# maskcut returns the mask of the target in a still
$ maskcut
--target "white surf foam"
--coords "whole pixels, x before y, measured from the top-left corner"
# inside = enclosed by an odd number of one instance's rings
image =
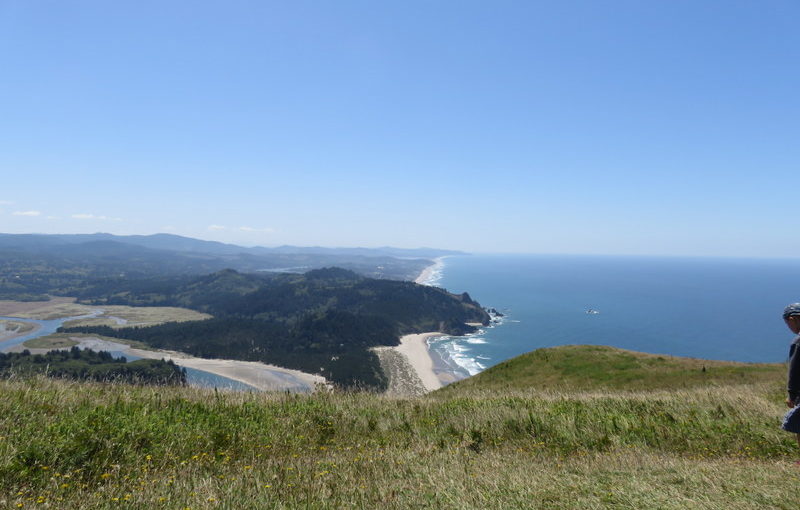
[[[443,270],[445,266],[444,257],[440,257],[442,258],[437,258],[435,263],[428,274],[427,278],[419,282],[420,284],[430,286],[437,286],[443,277]]]
[[[486,344],[487,342],[485,339],[481,338],[473,338],[467,337],[465,340],[466,343],[473,344]]]

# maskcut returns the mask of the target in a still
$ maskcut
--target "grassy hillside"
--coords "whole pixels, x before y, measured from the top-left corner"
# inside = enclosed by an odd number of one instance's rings
[[[419,399],[391,399],[368,393],[324,393],[308,395],[221,393],[187,388],[159,389],[115,385],[66,383],[38,379],[31,382],[0,381],[0,506],[32,508],[305,508],[457,508],[704,509],[796,508],[796,489],[800,472],[792,461],[800,456],[792,437],[778,429],[782,412],[782,377],[763,375],[735,384],[721,381],[676,390],[670,376],[665,391],[652,382],[648,391],[535,389],[535,384],[501,393],[460,386],[459,392],[440,391]],[[599,360],[603,351],[584,350],[583,361]]]
[[[618,390],[676,389],[767,382],[781,386],[787,373],[784,364],[760,364],[717,361],[652,354],[630,351],[606,346],[572,345],[539,349],[508,360],[492,367],[477,375],[450,385],[439,391],[449,395],[466,394],[474,390],[502,392],[532,389]]]

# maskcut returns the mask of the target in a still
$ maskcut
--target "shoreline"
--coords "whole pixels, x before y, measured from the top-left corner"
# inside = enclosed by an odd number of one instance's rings
[[[433,391],[440,388],[444,385],[435,370],[435,363],[428,346],[427,341],[431,337],[443,336],[443,334],[438,332],[429,332],[425,333],[404,335],[400,340],[400,345],[391,348],[406,358],[418,376],[426,392]]]
[[[428,339],[449,336],[440,332],[427,332],[401,336],[399,345],[372,348],[374,352],[378,355],[381,365],[389,380],[389,386],[386,395],[403,397],[420,396],[463,378],[449,366],[439,353],[429,348]]]
[[[443,261],[447,256],[441,256],[433,259],[433,264],[430,265],[423,269],[414,282],[421,285],[431,285],[427,282],[429,281],[436,271],[440,270],[443,266]]]

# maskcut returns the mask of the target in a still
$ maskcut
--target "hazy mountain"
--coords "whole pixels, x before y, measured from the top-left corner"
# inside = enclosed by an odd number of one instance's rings
[[[0,234],[0,299],[39,299],[46,295],[72,295],[84,287],[89,279],[110,277],[145,278],[156,276],[206,274],[224,269],[233,269],[243,272],[287,272],[302,273],[313,269],[335,266],[351,270],[367,277],[400,280],[413,280],[432,260],[419,256],[426,252],[430,257],[458,253],[449,251],[428,249],[408,250],[391,248],[371,249],[356,248],[352,249],[284,247],[276,248],[251,248],[166,234],[143,236],[121,236],[100,233],[65,235],[21,234]]]
[[[0,234],[0,248],[11,248],[28,250],[49,248],[60,245],[102,241],[111,241],[158,250],[197,253],[216,255],[238,255],[242,254],[257,255],[297,254],[375,257],[431,258],[442,256],[464,254],[464,252],[428,248],[406,249],[389,247],[371,248],[341,248],[282,246],[273,248],[265,247],[246,247],[213,241],[202,240],[170,234],[136,235],[121,236],[105,233],[93,234]]]

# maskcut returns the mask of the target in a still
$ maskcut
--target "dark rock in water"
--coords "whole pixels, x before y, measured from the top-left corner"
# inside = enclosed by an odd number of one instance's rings
[[[489,308],[485,311],[491,315],[497,317],[504,317],[504,314],[500,312],[494,308]]]

